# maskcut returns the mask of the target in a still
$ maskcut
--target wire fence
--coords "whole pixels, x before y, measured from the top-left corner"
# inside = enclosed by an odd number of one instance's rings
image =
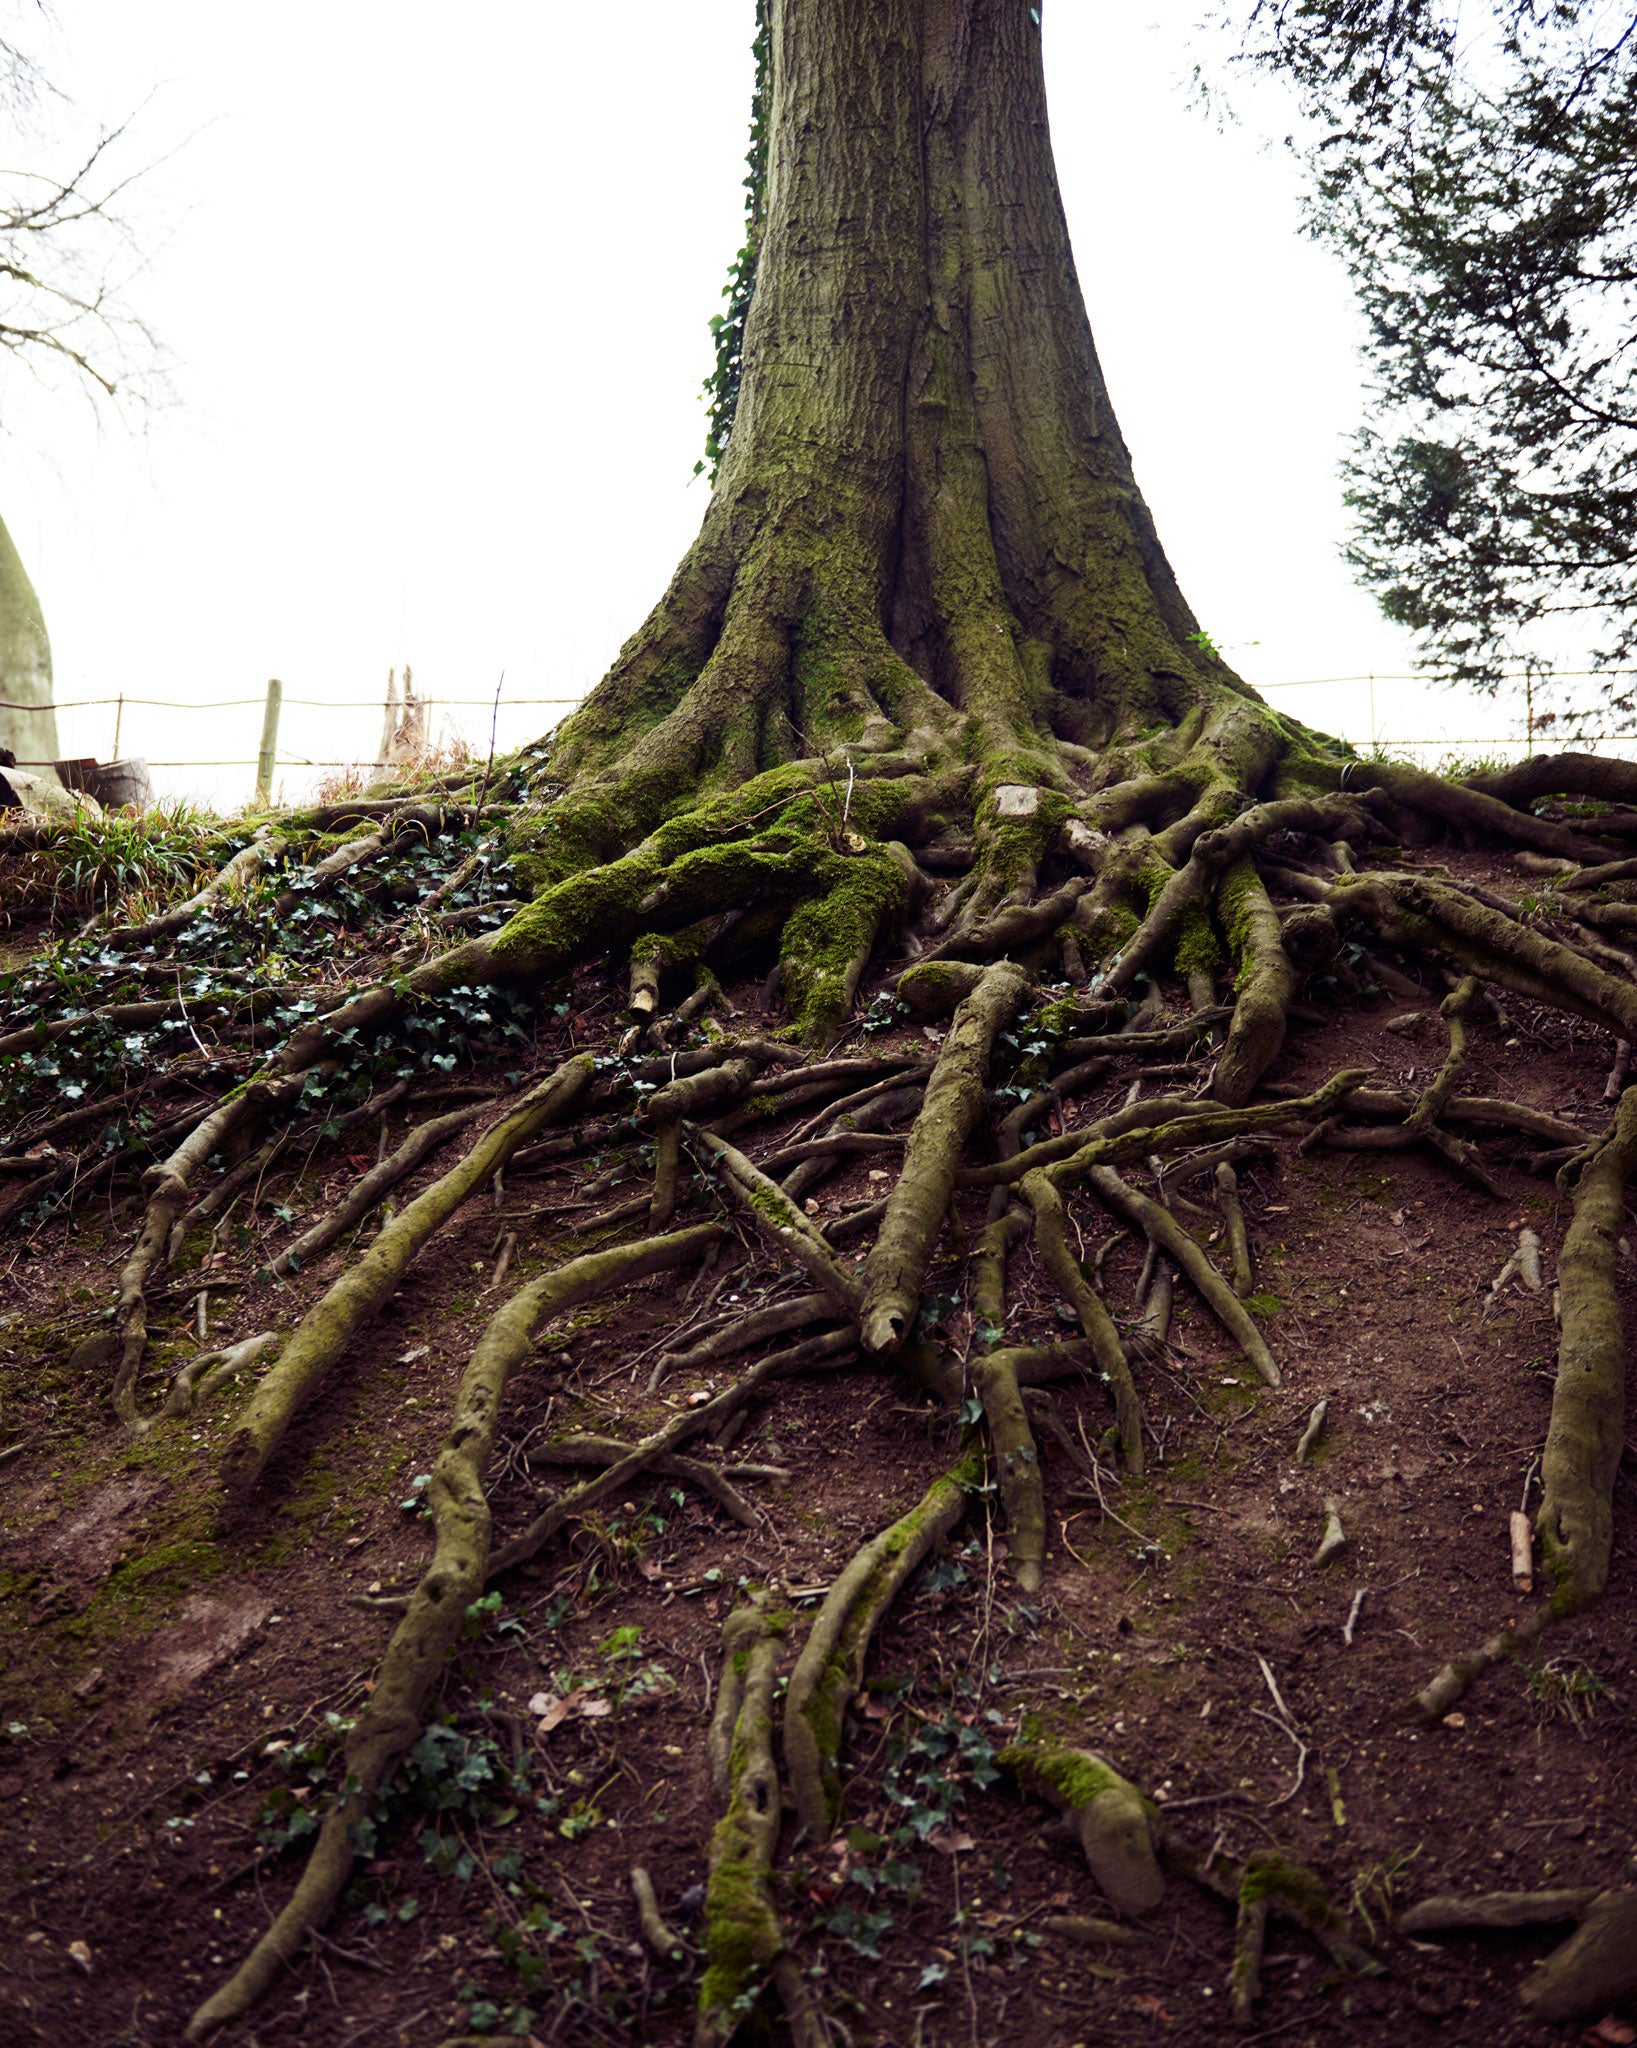
[[[69,715],[69,728],[82,727],[76,743],[61,739],[56,759],[139,757],[153,770],[257,769],[261,762],[258,753],[175,756],[146,751],[124,721],[127,712],[154,710],[192,715],[266,710],[266,696],[210,700],[155,699],[117,693],[100,697],[56,700],[51,706],[17,704],[0,698],[0,711]],[[545,710],[565,713],[582,702],[582,695],[505,697],[499,705],[493,695],[477,698],[416,696],[413,703],[430,733],[433,712],[482,712],[485,727],[500,714]],[[370,725],[357,720],[357,744],[350,752],[338,753],[333,730],[323,734],[331,743],[306,753],[297,746],[279,744],[276,753],[276,770],[320,771],[355,768],[375,762],[378,750],[369,741]],[[281,697],[283,711],[370,714],[377,728],[386,708],[382,696],[366,699]],[[109,734],[90,745],[83,713],[113,712]],[[23,767],[50,766],[52,762],[39,758],[19,761]]]
[[[151,769],[173,771],[256,769],[258,753],[176,756],[143,753],[139,739],[125,729],[126,712],[155,710],[192,715],[263,711],[267,699],[259,695],[213,700],[152,699],[118,692],[98,697],[60,700],[48,707],[0,700],[0,711],[69,714],[79,746],[62,745],[58,759],[97,754],[82,714],[113,712],[106,758],[140,756]],[[1256,684],[1259,693],[1368,686],[1371,747],[1448,753],[1466,748],[1500,751],[1564,745],[1580,747],[1622,744],[1637,748],[1637,733],[1555,733],[1534,716],[1532,696],[1525,733],[1508,736],[1398,736],[1375,733],[1374,685],[1428,682],[1415,673],[1363,672],[1355,674],[1292,679]],[[483,713],[485,729],[501,717],[527,711],[568,712],[583,701],[583,694],[507,697],[416,696],[414,703],[430,723],[431,713]],[[312,773],[365,766],[376,758],[366,726],[357,722],[357,745],[343,753],[353,738],[326,729],[312,753],[281,744],[276,753],[276,769]],[[368,713],[379,720],[384,708],[382,697],[359,699],[283,697],[283,710],[327,715]],[[1587,671],[1520,671],[1504,679],[1538,686],[1547,680],[1609,679],[1637,674],[1637,668]],[[33,759],[19,765],[34,767],[51,764]]]

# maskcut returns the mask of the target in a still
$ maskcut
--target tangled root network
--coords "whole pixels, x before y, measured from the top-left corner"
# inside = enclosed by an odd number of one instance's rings
[[[1497,1777],[1601,1729],[1591,1665],[1545,1652],[1609,1586],[1626,1443],[1620,1285],[1637,1094],[1624,1086],[1637,1020],[1637,766],[1569,754],[1451,781],[1320,741],[1227,689],[1155,732],[997,748],[881,685],[853,738],[789,741],[740,773],[661,777],[647,742],[616,758],[569,728],[488,773],[223,824],[162,819],[89,895],[73,823],[0,824],[10,962],[1,1027],[6,1706],[13,1902],[34,1946],[9,1947],[6,2040],[536,2040],[1089,2041],[1229,2022],[1369,2041],[1487,1998],[1484,2038],[1613,2011],[1637,1984],[1633,1894],[1592,1865],[1565,1887],[1561,1840],[1522,1832],[1505,1877],[1427,1895],[1446,1863],[1414,1798],[1494,1821]],[[1530,1977],[1444,2004],[1431,1932],[1572,1926]],[[1517,1668],[1568,1704],[1519,1736]],[[1482,1560],[1453,1606],[1440,1562]],[[1438,1521],[1447,1494],[1496,1544]],[[1361,1284],[1361,1244],[1402,1264]]]

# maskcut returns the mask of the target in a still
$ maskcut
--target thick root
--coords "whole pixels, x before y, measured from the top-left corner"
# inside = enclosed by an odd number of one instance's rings
[[[1086,1176],[1102,1201],[1115,1212],[1124,1215],[1146,1233],[1153,1244],[1176,1262],[1266,1384],[1277,1389],[1282,1383],[1280,1372],[1259,1330],[1239,1299],[1218,1274],[1198,1244],[1160,1204],[1134,1190],[1110,1167],[1091,1167]]]
[[[413,1256],[473,1192],[485,1185],[516,1149],[577,1101],[593,1077],[593,1061],[583,1054],[562,1065],[480,1138],[464,1158],[412,1202],[383,1230],[358,1262],[341,1276],[298,1325],[236,1423],[221,1458],[221,1479],[230,1500],[242,1499],[257,1484],[299,1410],[349,1346],[357,1329],[392,1293]]]
[[[1637,1891],[1604,1891],[1590,1906],[1576,1933],[1542,1962],[1523,1987],[1522,2000],[1535,2019],[1551,2023],[1595,2018],[1628,2001],[1637,1990]]]
[[[420,1735],[428,1706],[459,1636],[467,1607],[480,1594],[488,1569],[490,1518],[483,1484],[507,1381],[528,1350],[539,1321],[603,1291],[686,1261],[712,1236],[708,1227],[575,1260],[521,1290],[492,1318],[470,1359],[456,1399],[453,1421],[426,1493],[434,1524],[434,1555],[387,1647],[368,1706],[347,1737],[344,1792],[326,1816],[294,1895],[236,1973],[194,2013],[186,2039],[197,2042],[249,2009],[330,1915],[352,1870],[354,1827],[366,1817],[379,1788]]]
[[[1127,1356],[1109,1313],[1068,1247],[1062,1198],[1044,1172],[1034,1172],[1025,1177],[1022,1189],[1034,1212],[1036,1245],[1043,1265],[1067,1303],[1074,1309],[1114,1403],[1116,1434],[1123,1463],[1134,1476],[1144,1472],[1141,1407]]]
[[[1396,1930],[1403,1935],[1478,1930],[1497,1930],[1581,1920],[1600,1894],[1597,1886],[1518,1893],[1497,1893],[1468,1896],[1436,1896],[1420,1901],[1397,1917]]]
[[[1276,1059],[1283,1044],[1287,1015],[1296,990],[1296,974],[1282,943],[1278,916],[1252,862],[1247,858],[1225,870],[1217,887],[1217,908],[1237,968],[1237,1000],[1227,1042],[1218,1061],[1212,1091],[1217,1101],[1232,1106],[1243,1106]]]
[[[1133,1785],[1099,1756],[1084,1750],[1026,1739],[1001,1752],[998,1762],[1013,1772],[1024,1789],[1051,1800],[1063,1812],[1080,1843],[1091,1874],[1117,1911],[1140,1916],[1156,1909],[1164,1897],[1164,1884],[1151,1825],[1152,1808]]]
[[[948,1208],[963,1150],[983,1106],[983,1091],[995,1036],[1021,1005],[1030,984],[1027,974],[1010,962],[1000,962],[986,970],[979,984],[960,1006],[927,1087],[925,1103],[914,1125],[900,1175],[890,1197],[877,1239],[865,1263],[860,1316],[865,1348],[877,1353],[892,1353],[902,1345],[915,1319],[930,1252]]]
[[[1637,1090],[1625,1091],[1613,1134],[1588,1165],[1577,1188],[1574,1213],[1559,1262],[1562,1315],[1558,1373],[1542,1470],[1543,1498],[1536,1522],[1551,1593],[1549,1606],[1496,1633],[1470,1656],[1447,1663],[1408,1705],[1409,1715],[1430,1723],[1442,1719],[1495,1663],[1516,1656],[1538,1639],[1552,1620],[1578,1613],[1599,1599],[1607,1582],[1613,1542],[1613,1491],[1623,1446],[1625,1357],[1615,1274],[1615,1243],[1624,1225],[1624,1187],[1637,1157]]]
[[[1230,1260],[1234,1292],[1243,1301],[1255,1293],[1255,1281],[1243,1209],[1239,1199],[1237,1174],[1231,1161],[1223,1160],[1216,1165],[1214,1177],[1218,1201],[1223,1217],[1224,1236]]]
[[[1621,1312],[1615,1281],[1615,1244],[1625,1224],[1625,1185],[1637,1160],[1637,1091],[1623,1094],[1613,1134],[1582,1174],[1559,1261],[1562,1319],[1558,1371],[1542,1468],[1543,1500],[1536,1520],[1554,1614],[1579,1612],[1600,1597],[1607,1582],[1613,1539],[1613,1491],[1624,1440],[1626,1366]]]
[[[1046,1515],[1038,1452],[1021,1394],[1013,1355],[1003,1351],[972,1360],[972,1372],[987,1422],[1008,1534],[1009,1560],[1020,1589],[1035,1592],[1042,1584],[1046,1542]]]
[[[728,1809],[711,1835],[706,1901],[705,1969],[700,1986],[694,2048],[723,2048],[739,2029],[749,2003],[774,1968],[784,1948],[784,1934],[771,1895],[769,1879],[782,1821],[782,1803],[772,1744],[774,1682],[786,1618],[754,1605],[731,1614],[725,1630],[727,1660],[737,1675],[731,1695],[724,1676],[724,1696],[735,1700],[726,1769]]]
[[[963,1517],[976,1472],[965,1463],[935,1482],[915,1508],[864,1546],[836,1579],[817,1615],[791,1677],[784,1713],[784,1749],[798,1821],[816,1841],[829,1838],[840,1806],[839,1754],[845,1705],[859,1687],[871,1636],[902,1585]]]

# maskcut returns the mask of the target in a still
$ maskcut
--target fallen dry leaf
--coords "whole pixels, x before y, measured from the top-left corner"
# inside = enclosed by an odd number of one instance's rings
[[[540,1714],[536,1732],[542,1734],[549,1733],[578,1710],[586,1688],[576,1688],[560,1698],[553,1699],[543,1694],[536,1694],[530,1704],[530,1712],[537,1711],[534,1701],[545,1700],[546,1704]]]

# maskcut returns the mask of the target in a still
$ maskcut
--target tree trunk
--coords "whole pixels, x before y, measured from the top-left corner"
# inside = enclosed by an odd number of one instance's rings
[[[1106,392],[1079,289],[1050,150],[1038,24],[1015,0],[776,0],[772,10],[772,128],[765,214],[736,421],[704,527],[660,604],[559,740],[555,768],[621,788],[625,820],[649,826],[681,788],[732,788],[750,774],[830,745],[888,748],[918,729],[960,746],[988,782],[1073,791],[1071,746],[1095,748],[1250,693],[1204,643],[1161,548]]]

